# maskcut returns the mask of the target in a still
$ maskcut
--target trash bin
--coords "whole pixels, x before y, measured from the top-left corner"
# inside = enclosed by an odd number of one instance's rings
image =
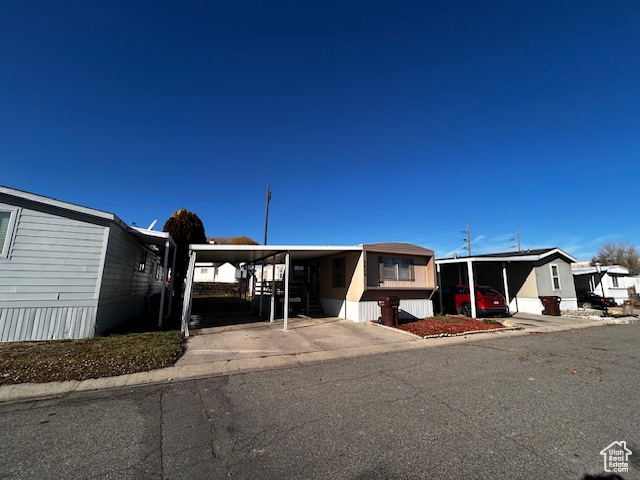
[[[543,315],[557,316],[561,315],[560,307],[561,297],[555,296],[539,296],[544,308],[542,312]]]
[[[381,308],[381,323],[388,326],[398,326],[398,314],[400,299],[398,296],[387,296],[383,297],[378,297],[378,304]]]

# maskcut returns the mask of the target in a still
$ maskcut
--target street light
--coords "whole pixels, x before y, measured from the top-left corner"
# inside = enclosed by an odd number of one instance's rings
[[[602,305],[605,316],[608,315],[608,309],[606,304],[606,300],[603,282],[602,269],[602,265],[600,262],[596,262],[595,265],[598,274],[600,278],[599,278],[601,286],[602,293],[603,305]]]

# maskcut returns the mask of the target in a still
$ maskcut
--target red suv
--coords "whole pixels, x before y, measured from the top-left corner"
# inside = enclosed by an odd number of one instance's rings
[[[478,316],[483,315],[509,315],[508,307],[503,296],[491,287],[485,286],[476,286],[476,304]],[[444,287],[442,291],[443,297],[443,307],[445,312],[461,314],[470,317],[471,315],[470,292],[469,286]]]

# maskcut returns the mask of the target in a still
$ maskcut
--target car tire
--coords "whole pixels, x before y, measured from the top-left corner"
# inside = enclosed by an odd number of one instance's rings
[[[466,317],[471,317],[471,308],[470,304],[463,304],[461,308],[461,313]]]
[[[584,309],[592,309],[593,307],[593,305],[589,302],[584,302],[582,305]]]

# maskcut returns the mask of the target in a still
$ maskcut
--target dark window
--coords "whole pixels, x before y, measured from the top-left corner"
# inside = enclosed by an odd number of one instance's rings
[[[343,258],[333,260],[333,279],[332,286],[336,287],[345,288],[345,259]]]
[[[383,257],[380,257],[381,269],[381,275],[383,280],[402,281],[413,281],[414,277],[413,260],[409,258]]]

